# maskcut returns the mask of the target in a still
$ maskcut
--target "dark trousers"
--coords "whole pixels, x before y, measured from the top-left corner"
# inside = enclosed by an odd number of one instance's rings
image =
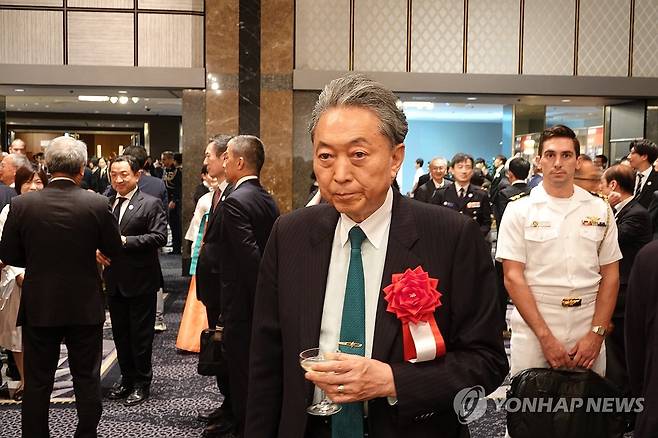
[[[221,408],[228,414],[233,414],[233,406],[230,394],[230,387],[228,377],[228,375],[219,375],[216,376],[218,388],[224,397],[224,401]],[[210,328],[215,328],[218,322],[221,311],[218,307],[206,306],[207,317]]]
[[[98,425],[102,411],[100,377],[100,369],[102,357],[102,324],[85,326],[41,327],[23,326],[23,337],[25,381],[22,409],[22,437],[27,438],[40,438],[49,436],[48,420],[50,397],[53,387],[55,374],[60,354],[60,345],[63,340],[68,350],[68,359],[73,381],[78,419],[78,423],[74,436],[78,438],[96,437]]]
[[[169,225],[171,230],[172,238],[172,252],[177,253],[181,253],[182,238],[181,217],[181,212],[180,201],[178,201],[175,208],[169,210]]]
[[[152,379],[152,347],[153,343],[157,296],[155,292],[134,297],[126,297],[116,294],[108,296],[108,301],[112,324],[112,329],[114,341],[117,351],[117,358],[121,371],[123,383],[129,386],[148,387]]]
[[[228,364],[229,378],[229,382],[232,400],[233,413],[236,419],[238,430],[241,433],[246,416],[246,408],[248,384],[249,356],[249,347],[251,335],[251,326],[250,321],[236,321],[225,324],[224,333],[224,342]]]

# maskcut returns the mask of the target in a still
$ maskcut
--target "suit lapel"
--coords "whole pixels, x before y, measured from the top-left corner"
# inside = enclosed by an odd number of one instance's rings
[[[139,208],[141,204],[142,198],[143,198],[141,193],[138,189],[130,200],[122,217],[120,223],[120,230],[123,234],[127,223],[128,224],[132,217]]]
[[[334,235],[339,216],[338,212],[332,207],[327,204],[308,208],[315,208],[322,209],[323,214],[318,215],[319,219],[310,232],[310,249],[305,256],[305,272],[301,273],[303,280],[299,312],[300,318],[299,350],[313,348],[319,345],[319,341],[326,286],[331,255]],[[314,386],[308,381],[306,387],[308,399],[312,397]]]
[[[376,317],[372,354],[372,358],[384,361],[390,357],[390,352],[394,342],[401,330],[401,323],[394,314],[386,311],[387,303],[384,299],[382,290],[391,283],[393,274],[402,273],[408,268],[413,269],[422,264],[422,260],[412,252],[412,248],[419,238],[416,229],[416,225],[411,210],[408,206],[408,201],[398,194],[395,194],[386,257],[381,285]]]

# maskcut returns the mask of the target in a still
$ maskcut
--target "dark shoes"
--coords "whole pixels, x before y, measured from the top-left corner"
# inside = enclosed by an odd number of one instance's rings
[[[238,437],[234,430],[234,425],[231,423],[214,423],[208,425],[204,430],[201,436],[204,438],[227,438]]]
[[[208,422],[218,420],[221,418],[224,413],[221,407],[220,408],[203,410],[198,411],[197,418],[199,421]]]
[[[150,392],[148,387],[137,387],[129,394],[123,404],[128,407],[137,405],[142,403],[148,399]]]
[[[206,427],[203,432],[202,437],[209,438],[228,438],[236,436],[235,431],[235,421],[233,415],[220,407],[220,408],[214,410],[200,411],[197,418],[203,421],[208,421],[209,424]]]
[[[111,389],[108,394],[108,399],[115,400],[126,398],[133,390],[133,388],[131,385],[127,385],[116,383]]]

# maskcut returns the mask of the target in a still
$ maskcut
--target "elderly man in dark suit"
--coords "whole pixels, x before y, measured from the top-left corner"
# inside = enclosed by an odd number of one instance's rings
[[[48,436],[48,407],[62,340],[67,346],[70,367],[73,379],[79,422],[75,433],[75,437],[95,437],[102,410],[100,382],[100,367],[102,355],[102,327],[105,316],[101,281],[96,264],[95,254],[98,249],[111,258],[121,250],[121,241],[116,220],[110,211],[105,197],[79,188],[87,161],[87,149],[85,144],[70,137],[59,137],[52,141],[46,151],[46,162],[53,178],[43,191],[29,193],[14,199],[6,222],[0,247],[0,257],[6,264],[27,268],[22,293],[22,310],[19,318],[22,323],[25,361],[25,388],[22,413],[24,438]]]
[[[429,203],[436,191],[452,184],[452,182],[448,181],[445,177],[447,170],[448,164],[446,159],[441,157],[433,158],[429,165],[430,174],[431,178],[426,182],[418,187],[414,193],[414,199],[423,202]]]
[[[117,194],[109,199],[113,212],[119,223],[123,247],[121,253],[110,259],[98,251],[97,259],[105,268],[104,272],[114,340],[122,376],[121,381],[109,393],[109,399],[124,399],[125,406],[135,406],[149,397],[152,375],[151,357],[156,309],[156,292],[160,286],[160,269],[158,249],[166,244],[167,224],[164,208],[160,200],[139,190],[137,184],[140,177],[140,168],[138,163],[130,154],[116,158],[110,165],[110,177]]]
[[[279,210],[270,194],[260,185],[259,176],[265,160],[264,147],[260,139],[253,136],[241,135],[233,138],[228,142],[224,166],[227,180],[233,188],[229,195],[218,204],[219,247],[220,295],[220,305],[221,309],[220,324],[224,326],[224,341],[228,366],[228,386],[232,401],[232,410],[235,421],[235,430],[239,435],[243,434],[246,405],[249,362],[249,351],[256,284],[260,262],[274,222],[279,215]],[[215,433],[210,424],[206,431],[206,436],[222,436]]]
[[[204,163],[210,176],[217,179],[219,183],[217,188],[213,193],[213,198],[197,263],[196,278],[196,289],[197,297],[205,306],[207,318],[210,327],[216,328],[221,310],[220,298],[221,294],[220,273],[220,258],[221,238],[218,217],[218,205],[231,189],[226,180],[224,165],[228,141],[233,137],[226,135],[216,135],[210,139],[205,151]],[[217,434],[229,431],[234,425],[232,406],[232,400],[229,390],[226,376],[217,376],[217,385],[225,399],[219,408],[201,411],[197,414],[199,420],[208,422],[210,430],[208,434]]]
[[[391,183],[403,161],[407,123],[393,92],[359,74],[336,79],[325,87],[314,109],[310,129],[314,147],[314,168],[323,197],[331,203],[306,208],[281,217],[274,226],[264,255],[258,281],[252,343],[246,436],[253,438],[293,438],[333,436],[390,438],[404,436],[418,438],[467,436],[467,426],[460,423],[452,405],[459,390],[480,385],[483,392],[494,391],[509,371],[501,333],[491,329],[497,322],[495,278],[489,250],[475,222],[452,211],[406,199],[391,189]],[[404,295],[400,282],[413,277],[420,282],[414,290],[434,304],[423,311],[423,321],[403,323],[392,310],[411,310],[398,299],[414,306],[414,297]],[[324,391],[334,402],[342,404],[342,410],[331,417],[315,417],[304,414],[314,395],[312,382]],[[316,347],[326,352],[342,350],[325,363],[314,365],[306,375],[298,363],[300,351]],[[436,333],[417,335],[417,345],[409,331],[437,323]],[[432,279],[437,279],[441,305],[430,291],[437,284],[420,272],[421,267]],[[400,304],[387,307],[384,288],[390,301]]]
[[[626,292],[631,270],[637,255],[641,248],[652,240],[652,234],[649,213],[633,196],[635,176],[632,168],[622,165],[615,165],[606,170],[601,180],[603,195],[609,195],[614,191],[620,195],[614,198],[616,203],[613,208],[618,231],[618,238],[619,246],[623,256],[619,268],[619,290],[616,304],[612,318],[613,329],[611,334],[605,338],[606,352],[606,376],[626,392],[629,390],[628,376],[626,368],[624,333],[624,315],[626,304]]]

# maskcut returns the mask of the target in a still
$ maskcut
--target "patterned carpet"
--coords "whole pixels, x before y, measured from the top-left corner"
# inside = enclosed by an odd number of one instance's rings
[[[168,331],[156,335],[153,350],[154,377],[149,400],[141,405],[131,408],[124,407],[120,402],[103,399],[103,415],[98,429],[100,437],[111,438],[117,437],[136,438],[165,437],[177,438],[200,437],[204,424],[195,419],[197,410],[210,408],[219,405],[220,397],[214,378],[200,376],[196,373],[197,355],[176,353],[175,341],[189,281],[188,277],[181,277],[180,256],[161,255],[167,295],[165,320],[168,327]],[[52,403],[50,414],[50,431],[53,438],[72,436],[77,421],[75,407],[70,403]],[[469,425],[472,438],[504,437],[505,417],[503,412],[496,412],[494,402],[489,400],[487,412],[482,418]],[[20,436],[20,405],[14,404],[0,405],[0,437],[7,438]],[[108,344],[108,363],[102,386],[107,390],[119,377],[119,371],[112,353],[113,348]],[[504,386],[492,397],[504,397]],[[61,393],[59,399],[70,397],[70,393]],[[106,329],[105,334],[110,339],[112,333]]]

